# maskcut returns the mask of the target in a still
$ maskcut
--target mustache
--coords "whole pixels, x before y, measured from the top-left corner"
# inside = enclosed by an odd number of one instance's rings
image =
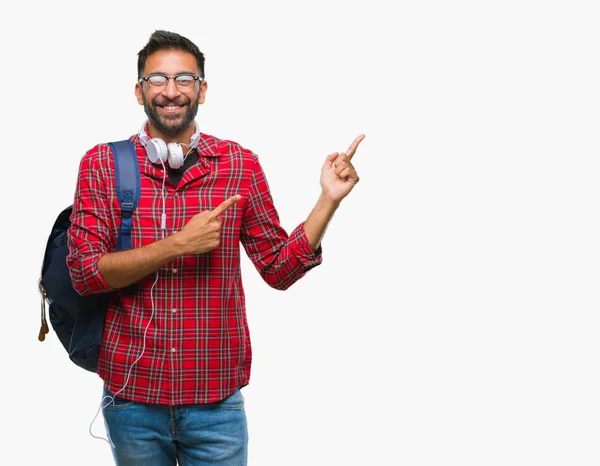
[[[156,96],[151,102],[155,105],[163,106],[172,105],[189,105],[191,101],[190,99],[184,96],[180,98],[176,99],[170,99],[159,96]]]

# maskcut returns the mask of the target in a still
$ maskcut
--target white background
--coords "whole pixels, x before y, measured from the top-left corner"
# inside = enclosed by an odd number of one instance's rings
[[[338,210],[324,239],[324,262],[285,293],[268,288],[245,257],[243,268],[254,359],[251,383],[244,389],[250,434],[250,466],[313,465],[527,465],[600,465],[599,284],[600,274],[599,223],[600,17],[593,1],[321,1],[297,2],[154,1],[130,2],[21,2],[2,12],[2,49],[2,253],[2,454],[10,464],[112,465],[110,446],[87,433],[100,401],[101,379],[70,364],[53,331],[44,343],[37,342],[40,299],[36,289],[46,239],[57,214],[72,201],[79,159],[96,143],[125,138],[137,131],[145,115],[133,96],[138,52],[156,28],[172,30],[191,38],[205,54],[208,96],[197,117],[204,132],[235,141],[259,154],[284,226],[289,231],[306,218],[319,195],[319,170],[327,153],[344,150],[358,133],[367,135],[354,160],[362,180]],[[96,435],[105,435],[101,416],[94,425]]]

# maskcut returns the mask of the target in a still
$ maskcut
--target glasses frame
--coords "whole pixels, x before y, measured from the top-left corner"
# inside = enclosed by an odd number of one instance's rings
[[[204,79],[198,75],[191,73],[181,73],[176,75],[170,76],[165,74],[159,73],[154,73],[143,77],[138,80],[138,84],[142,84],[144,81],[148,86],[150,77],[159,76],[167,78],[166,83],[161,85],[155,84],[150,85],[156,87],[168,86],[169,80],[173,79],[176,87],[179,89],[176,79],[181,76],[189,76],[193,78],[194,82],[198,82],[202,83]]]

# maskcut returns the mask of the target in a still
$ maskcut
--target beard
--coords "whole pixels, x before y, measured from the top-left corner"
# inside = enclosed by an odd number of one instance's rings
[[[142,90],[142,97],[144,109],[149,121],[160,131],[170,136],[174,137],[187,128],[194,120],[198,111],[200,92],[197,97],[193,102],[188,96],[180,96],[179,98],[172,100],[159,96],[155,97],[151,102],[148,102],[144,90]],[[175,115],[160,115],[158,111],[158,107],[172,105],[186,106],[185,113],[183,116]]]

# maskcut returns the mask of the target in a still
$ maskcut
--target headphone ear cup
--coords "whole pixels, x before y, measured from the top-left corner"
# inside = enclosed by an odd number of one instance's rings
[[[170,143],[167,145],[168,151],[168,156],[169,166],[174,169],[177,169],[183,166],[184,161],[183,152],[180,144],[176,143]]]
[[[168,149],[166,143],[162,139],[158,138],[153,138],[148,141],[146,147],[147,155],[149,159],[152,163],[159,163],[159,161],[166,162],[168,157]]]

